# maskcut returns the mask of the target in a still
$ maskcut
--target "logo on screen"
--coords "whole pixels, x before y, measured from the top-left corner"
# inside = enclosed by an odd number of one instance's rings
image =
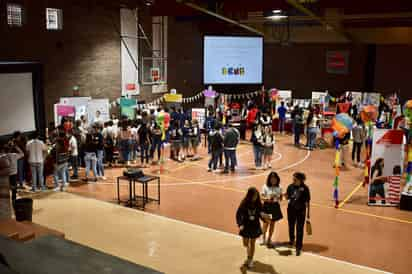
[[[223,76],[244,76],[246,72],[245,68],[241,66],[236,67],[230,66],[226,66],[222,68],[222,72],[221,72]]]

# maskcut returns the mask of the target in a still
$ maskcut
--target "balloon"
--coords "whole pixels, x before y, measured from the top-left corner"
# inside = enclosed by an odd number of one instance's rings
[[[363,107],[360,113],[361,118],[363,122],[367,123],[368,122],[375,122],[378,116],[378,109],[376,106],[372,105],[368,105]]]

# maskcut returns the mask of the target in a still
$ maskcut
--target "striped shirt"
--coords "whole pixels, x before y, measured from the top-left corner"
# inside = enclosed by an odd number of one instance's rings
[[[388,194],[390,203],[395,204],[399,204],[400,200],[400,186],[401,176],[389,176],[389,187]]]

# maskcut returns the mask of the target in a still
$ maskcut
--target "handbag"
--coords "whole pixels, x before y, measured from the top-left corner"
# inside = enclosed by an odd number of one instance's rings
[[[311,236],[313,231],[312,230],[312,226],[310,221],[308,219],[306,222],[306,229],[307,235]]]

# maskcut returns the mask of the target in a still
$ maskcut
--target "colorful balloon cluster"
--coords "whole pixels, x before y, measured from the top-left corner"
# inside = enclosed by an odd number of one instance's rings
[[[341,113],[337,115],[336,115],[334,119],[332,121],[332,128],[334,131],[333,136],[334,134],[334,137],[342,138],[348,133],[352,130],[353,124],[353,119],[346,113]]]
[[[407,183],[411,183],[412,179],[412,147],[411,143],[412,135],[412,100],[408,100],[405,104],[404,109],[404,114],[406,118],[406,122],[409,123],[408,143],[408,162],[406,171],[407,175],[406,181]]]

